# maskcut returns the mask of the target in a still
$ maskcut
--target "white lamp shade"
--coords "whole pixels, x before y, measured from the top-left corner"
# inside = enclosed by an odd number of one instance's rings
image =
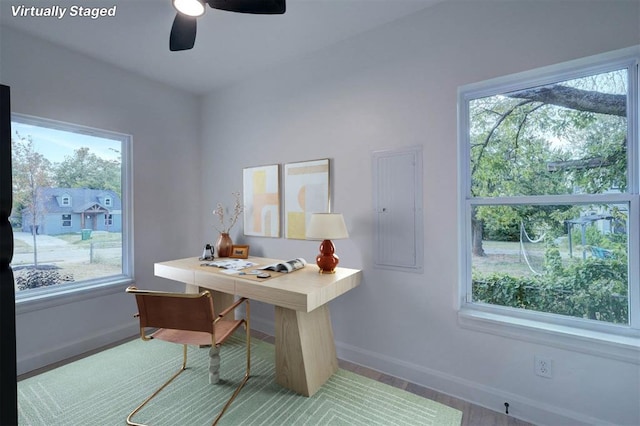
[[[176,10],[182,14],[193,17],[197,17],[202,16],[205,12],[205,6],[203,2],[199,0],[173,0],[173,5]]]
[[[323,240],[344,239],[349,237],[347,229],[342,214],[334,213],[313,213],[311,217],[309,225],[306,231],[306,238],[312,240]]]

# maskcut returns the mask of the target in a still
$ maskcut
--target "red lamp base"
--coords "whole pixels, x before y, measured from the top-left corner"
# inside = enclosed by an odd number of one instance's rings
[[[316,258],[316,263],[319,268],[319,273],[323,274],[328,273],[335,273],[335,269],[339,262],[339,257],[335,253],[335,248],[331,240],[324,240],[320,245],[320,254]]]

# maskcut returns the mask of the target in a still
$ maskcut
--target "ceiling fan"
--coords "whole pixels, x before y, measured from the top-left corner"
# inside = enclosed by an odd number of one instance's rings
[[[176,51],[187,50],[193,48],[195,41],[197,29],[197,17],[202,16],[205,12],[207,3],[211,8],[221,10],[241,13],[260,14],[284,14],[286,9],[285,0],[172,0],[173,5],[177,12],[171,29],[170,38],[170,51]]]

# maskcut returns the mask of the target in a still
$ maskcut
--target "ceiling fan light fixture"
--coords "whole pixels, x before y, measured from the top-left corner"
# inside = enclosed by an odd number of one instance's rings
[[[203,1],[199,0],[172,0],[173,6],[178,12],[184,15],[192,17],[198,17],[204,15],[205,11],[205,5]]]

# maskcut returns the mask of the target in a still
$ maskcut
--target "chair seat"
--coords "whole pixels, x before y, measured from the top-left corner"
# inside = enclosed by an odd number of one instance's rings
[[[231,334],[243,324],[245,323],[245,320],[229,320],[225,321],[220,321],[215,324],[216,342],[217,345],[224,343]]]
[[[212,344],[211,334],[206,332],[163,328],[156,331],[150,336],[156,339],[179,344],[195,345],[199,346]],[[220,321],[215,324],[216,340],[216,345],[222,344],[233,332],[243,324],[244,320],[234,320],[232,321]]]
[[[156,339],[173,343],[202,346],[200,345],[212,345],[211,333],[185,330],[169,329],[159,329],[150,336]]]

